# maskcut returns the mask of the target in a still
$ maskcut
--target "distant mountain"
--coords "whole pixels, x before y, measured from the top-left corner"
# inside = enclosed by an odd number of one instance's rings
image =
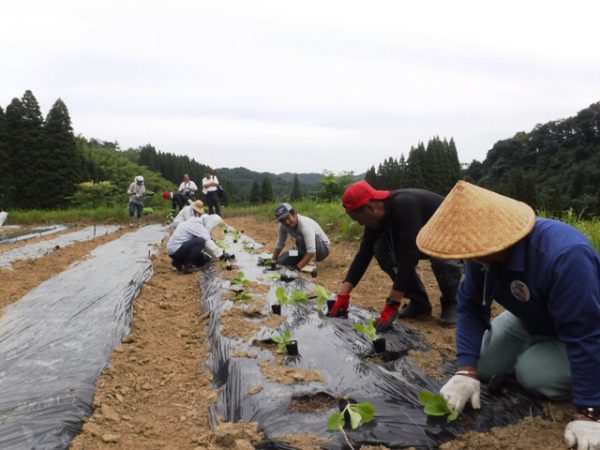
[[[600,215],[600,101],[579,112],[575,116],[537,125],[529,132],[518,132],[511,138],[496,142],[488,152],[483,162],[473,161],[466,172],[467,178],[481,185],[526,202],[535,208],[554,213],[571,209],[588,217]]]
[[[234,196],[234,201],[242,201],[247,200],[253,184],[255,181],[260,185],[266,176],[271,182],[274,198],[278,200],[289,200],[292,189],[294,176],[298,176],[301,191],[306,194],[312,191],[316,191],[321,189],[319,182],[323,177],[323,174],[313,173],[300,173],[296,174],[288,172],[277,174],[269,172],[256,172],[243,167],[235,168],[221,168],[214,170],[217,176],[223,185],[230,185],[229,194]]]

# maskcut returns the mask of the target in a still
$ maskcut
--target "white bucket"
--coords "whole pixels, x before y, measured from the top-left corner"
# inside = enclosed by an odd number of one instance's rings
[[[0,227],[2,227],[7,218],[8,214],[7,212],[1,211],[0,214]]]

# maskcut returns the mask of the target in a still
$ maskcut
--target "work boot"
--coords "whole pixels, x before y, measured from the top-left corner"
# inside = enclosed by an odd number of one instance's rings
[[[439,320],[439,324],[446,326],[452,326],[456,325],[457,309],[457,305],[456,301],[446,301],[442,298],[441,305],[441,314]]]
[[[399,312],[398,317],[399,319],[406,318],[418,318],[427,316],[431,316],[432,306],[427,298],[412,298],[409,304],[405,305]]]

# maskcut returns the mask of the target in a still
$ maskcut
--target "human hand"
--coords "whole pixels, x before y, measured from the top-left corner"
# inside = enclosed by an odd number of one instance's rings
[[[339,293],[334,304],[331,309],[327,314],[327,316],[332,317],[344,317],[348,314],[350,294],[343,294]]]
[[[589,420],[575,420],[568,423],[565,428],[564,435],[564,441],[568,448],[575,448],[578,450],[600,450],[600,423]]]
[[[462,375],[455,375],[440,389],[440,394],[443,396],[451,410],[461,413],[468,400],[470,402],[473,409],[480,409],[480,383],[477,379]]]
[[[378,332],[385,331],[389,329],[398,315],[398,310],[401,303],[390,297],[386,298],[386,304],[378,319],[377,319],[375,323],[375,327]]]

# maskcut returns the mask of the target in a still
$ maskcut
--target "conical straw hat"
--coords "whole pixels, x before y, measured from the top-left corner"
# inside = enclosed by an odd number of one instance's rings
[[[493,254],[509,247],[527,235],[534,226],[535,214],[532,208],[524,203],[460,180],[449,193],[434,214],[418,234],[416,242],[419,249],[424,253],[436,258],[445,259],[468,259]]]

